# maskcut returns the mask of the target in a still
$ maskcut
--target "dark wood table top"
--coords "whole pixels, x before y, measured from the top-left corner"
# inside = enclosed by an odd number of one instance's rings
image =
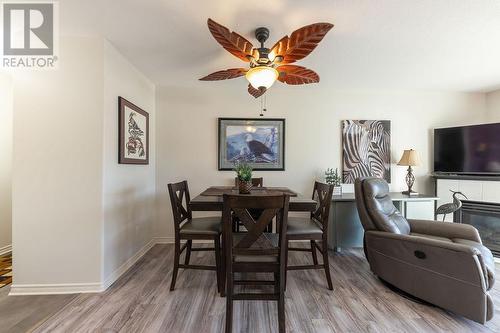
[[[199,195],[192,199],[191,198],[190,207],[192,211],[222,211],[223,201],[222,194],[238,194],[238,188],[231,186],[214,186],[208,188]],[[306,198],[301,196],[296,192],[284,187],[256,187],[251,190],[250,196],[267,195],[277,193],[286,193],[290,195],[289,210],[292,211],[314,211],[317,205],[316,201],[310,198]]]

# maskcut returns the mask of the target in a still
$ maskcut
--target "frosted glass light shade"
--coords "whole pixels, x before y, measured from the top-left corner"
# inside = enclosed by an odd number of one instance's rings
[[[258,66],[250,69],[246,74],[246,78],[255,89],[260,89],[258,88],[263,87],[267,89],[271,87],[278,77],[279,74],[277,70],[271,67],[263,66]]]

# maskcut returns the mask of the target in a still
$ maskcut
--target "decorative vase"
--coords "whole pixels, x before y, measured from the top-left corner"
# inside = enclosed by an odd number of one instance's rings
[[[252,181],[244,181],[240,180],[238,181],[239,189],[239,193],[242,194],[249,194],[252,188]]]

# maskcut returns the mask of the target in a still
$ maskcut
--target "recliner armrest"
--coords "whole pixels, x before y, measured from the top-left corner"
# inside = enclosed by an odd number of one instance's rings
[[[365,234],[366,245],[368,254],[368,261],[376,266],[380,256],[418,267],[442,276],[449,276],[467,283],[472,283],[483,288],[487,292],[488,282],[483,267],[483,259],[480,251],[476,248],[472,246],[436,239],[417,236],[397,234],[378,231],[366,231]],[[416,252],[420,252],[424,254],[423,258],[418,257]],[[378,268],[373,271],[379,276]]]
[[[477,229],[470,225],[466,224],[435,221],[423,220],[412,220],[408,220],[410,225],[410,229],[412,233],[424,234],[452,239],[455,238],[470,240],[475,242],[482,243]]]
[[[480,255],[480,251],[473,247],[467,245],[449,242],[434,239],[430,238],[420,237],[409,235],[396,234],[392,233],[377,231],[367,231],[366,234],[372,236],[384,238],[389,239],[398,240],[410,243],[418,244],[440,248],[459,252],[463,252],[467,254],[474,255]]]

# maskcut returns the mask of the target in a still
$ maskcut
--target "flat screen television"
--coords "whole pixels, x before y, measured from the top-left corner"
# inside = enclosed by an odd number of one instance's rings
[[[434,173],[441,173],[487,175],[500,175],[500,123],[444,128],[434,129]]]

